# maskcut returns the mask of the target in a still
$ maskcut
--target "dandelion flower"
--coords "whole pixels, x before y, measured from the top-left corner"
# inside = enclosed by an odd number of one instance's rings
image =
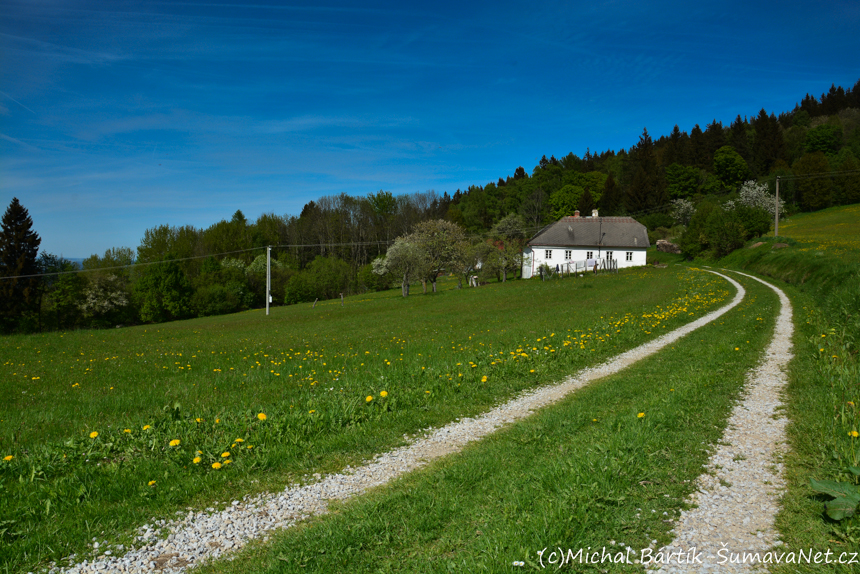
[[[154,486],[156,483],[156,481],[154,480],[152,480],[148,482],[148,486]]]
[[[233,442],[237,443],[241,443],[245,441],[241,438],[235,438]]]
[[[249,445],[245,448],[249,449],[253,449],[253,445]]]
[[[257,417],[260,421],[264,421],[268,418],[267,417],[264,412],[263,414],[262,412],[258,414]]]
[[[372,401],[373,400],[373,396],[370,396],[370,395],[366,397],[366,402],[368,403]]]
[[[223,464],[226,465],[231,463],[233,461],[228,459],[229,460],[225,460]]]
[[[848,433],[852,438],[857,438],[860,434],[860,433],[857,432],[859,431],[853,430]]]
[[[203,422],[203,419],[201,418],[197,418],[195,419],[197,423],[199,423]]]
[[[124,429],[123,433],[130,433],[132,432],[131,429]]]
[[[380,392],[380,396],[383,398],[387,397],[388,395],[387,391],[384,391],[384,390]]]
[[[142,430],[147,430],[151,428],[151,425],[146,425],[142,427]]]
[[[216,425],[218,423],[220,423],[220,419],[218,418],[216,418],[215,421]]]
[[[99,433],[95,431],[92,431],[89,436],[91,439],[95,439],[98,435]]]
[[[309,414],[313,414],[317,411],[313,410],[311,410],[310,409]]]
[[[8,462],[9,461],[10,461],[15,457],[12,455],[6,455],[3,460]]]
[[[212,464],[212,468],[216,470],[220,469],[222,466],[223,465],[219,462],[216,462]]]
[[[637,417],[639,418],[643,418],[645,417],[645,413],[643,412],[639,413],[638,413]]]
[[[221,455],[222,458],[226,458],[230,456],[231,453],[229,452],[223,452]]]
[[[199,464],[201,461],[202,460],[201,457],[198,456],[194,458],[192,462],[195,464]]]
[[[482,383],[487,382],[487,377],[486,375],[482,377],[481,381]]]
[[[174,439],[170,441],[169,446],[174,447],[179,445],[180,443],[180,439]]]

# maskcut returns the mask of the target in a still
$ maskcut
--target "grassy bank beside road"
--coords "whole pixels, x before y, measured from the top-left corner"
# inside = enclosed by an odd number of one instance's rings
[[[774,239],[768,239],[760,247],[737,250],[720,263],[726,266],[741,269],[786,282],[777,284],[789,295],[795,308],[794,358],[789,370],[788,404],[790,451],[784,462],[789,486],[776,524],[788,548],[860,552],[860,514],[834,522],[825,515],[824,502],[831,499],[810,489],[810,480],[830,480],[860,485],[860,478],[848,469],[860,466],[860,440],[852,434],[860,430],[860,371],[858,367],[860,336],[860,206],[854,205],[795,216],[780,227],[780,242],[788,242],[788,247],[774,249]],[[820,572],[823,565],[789,565],[772,569],[777,572]],[[841,571],[854,572],[857,565],[843,565]]]
[[[13,572],[73,553],[85,554],[92,536],[128,544],[131,528],[188,506],[205,507],[249,493],[279,488],[312,472],[331,472],[402,443],[404,435],[484,411],[522,390],[559,379],[707,313],[730,299],[732,289],[720,278],[697,270],[644,268],[608,275],[545,282],[523,281],[402,299],[389,293],[316,306],[306,305],[275,309],[270,317],[254,313],[126,329],[0,338],[2,390],[6,399],[0,406],[0,566]]]

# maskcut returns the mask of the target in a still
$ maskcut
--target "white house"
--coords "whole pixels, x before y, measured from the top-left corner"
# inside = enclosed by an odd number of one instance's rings
[[[566,272],[593,268],[595,262],[602,267],[614,260],[620,268],[646,265],[646,249],[650,246],[646,227],[630,217],[600,217],[595,209],[590,217],[580,217],[579,211],[545,227],[529,241],[523,251],[523,261],[522,278],[531,278],[544,263],[554,269]]]

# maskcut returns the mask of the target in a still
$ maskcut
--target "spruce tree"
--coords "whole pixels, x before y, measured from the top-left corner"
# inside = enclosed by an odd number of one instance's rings
[[[623,200],[624,200],[621,189],[617,184],[611,172],[605,182],[603,193],[599,201],[599,205],[600,213],[605,216],[611,216],[618,215],[622,212]]]
[[[0,329],[7,333],[17,329],[22,317],[27,313],[35,310],[39,300],[39,277],[25,277],[35,275],[40,271],[37,262],[38,251],[41,240],[38,234],[32,230],[33,222],[26,209],[22,206],[17,198],[13,198],[2,219],[0,230],[0,292]]]

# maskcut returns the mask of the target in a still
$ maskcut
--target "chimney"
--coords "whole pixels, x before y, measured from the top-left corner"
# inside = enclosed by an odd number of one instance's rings
[[[593,209],[592,212],[592,216],[593,218],[597,218],[598,216],[598,209]]]
[[[575,218],[579,218],[580,216],[580,211],[576,209],[573,217]]]

